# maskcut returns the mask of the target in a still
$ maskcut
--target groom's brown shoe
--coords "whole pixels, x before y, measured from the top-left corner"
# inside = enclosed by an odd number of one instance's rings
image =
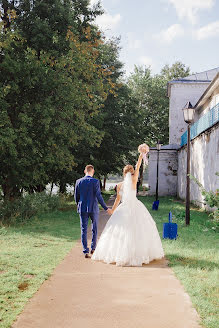
[[[91,250],[91,254],[93,254],[95,251],[96,250]]]
[[[89,256],[86,252],[85,257],[85,258],[89,258]]]

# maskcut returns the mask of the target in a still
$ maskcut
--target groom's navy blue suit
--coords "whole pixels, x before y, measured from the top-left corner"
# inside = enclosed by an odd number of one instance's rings
[[[83,248],[83,253],[89,253],[89,249],[87,246],[87,229],[89,216],[91,218],[92,224],[92,239],[91,248],[93,251],[96,247],[97,237],[97,228],[98,224],[99,212],[98,201],[102,207],[106,210],[108,209],[105,203],[101,194],[100,185],[99,180],[96,179],[90,176],[86,176],[76,181],[75,190],[75,200],[77,204],[77,210],[80,216],[81,228],[81,237]]]

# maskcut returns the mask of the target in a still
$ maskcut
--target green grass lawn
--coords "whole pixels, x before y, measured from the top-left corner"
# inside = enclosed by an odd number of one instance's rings
[[[160,198],[160,205],[158,211],[152,211],[151,208],[154,198],[150,197],[138,197],[146,205],[156,222],[160,233],[162,234],[163,223],[168,221],[168,214],[170,210],[179,217],[173,220],[178,224],[178,230],[179,237],[175,240],[162,240],[166,256],[169,261],[169,265],[171,266],[177,277],[182,283],[190,296],[194,306],[200,315],[202,325],[207,328],[219,328],[219,288],[219,237],[212,222],[206,213],[196,208],[192,208],[191,213],[191,225],[186,227],[182,218],[182,211],[186,207],[182,203],[174,199],[167,197]]]
[[[78,215],[75,211],[59,211],[47,214],[43,214],[36,218],[32,219],[30,223],[13,227],[5,228],[0,228],[0,242],[1,246],[0,251],[0,327],[10,327],[13,321],[23,308],[27,301],[39,288],[43,281],[49,277],[52,271],[71,249],[74,243],[80,236],[80,227]]]

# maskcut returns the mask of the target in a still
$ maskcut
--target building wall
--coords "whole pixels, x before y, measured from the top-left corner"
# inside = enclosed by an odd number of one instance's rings
[[[159,173],[158,177],[159,181],[158,186],[158,194],[161,196],[171,195],[176,196],[177,194],[177,164],[178,160],[177,155],[177,150],[173,149],[165,149],[159,151]],[[157,164],[157,150],[151,149],[149,154],[148,177],[149,191],[149,195],[155,195],[156,191]]]
[[[184,82],[180,83],[174,83],[170,85],[170,90],[169,125],[169,144],[181,144],[181,135],[185,132],[187,127],[183,117],[183,113],[182,109],[189,100],[192,104],[194,106],[197,102],[208,86],[209,82],[194,83],[188,82]]]
[[[215,89],[211,96],[207,99],[202,107],[200,107],[195,115],[195,121],[196,121],[202,116],[205,114],[212,108],[219,103],[219,87]]]
[[[216,189],[219,189],[219,178],[214,174],[219,171],[219,123],[210,129],[204,132],[191,141],[191,175],[198,179],[207,191],[216,191]],[[178,197],[185,199],[186,193],[186,170],[187,150],[187,146],[183,146],[178,152]],[[197,205],[203,206],[203,198],[201,194],[200,189],[195,182],[191,181],[191,190],[190,194],[193,201],[197,201]]]

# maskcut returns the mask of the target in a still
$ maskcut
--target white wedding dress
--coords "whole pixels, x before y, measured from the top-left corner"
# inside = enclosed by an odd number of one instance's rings
[[[146,264],[155,259],[160,259],[164,257],[164,253],[160,237],[154,220],[142,202],[137,199],[136,194],[136,190],[133,189],[131,173],[127,173],[120,191],[122,202],[117,208],[107,223],[101,235],[95,251],[92,256],[92,260],[100,260],[109,263],[115,263],[119,266],[140,266],[144,263]]]

